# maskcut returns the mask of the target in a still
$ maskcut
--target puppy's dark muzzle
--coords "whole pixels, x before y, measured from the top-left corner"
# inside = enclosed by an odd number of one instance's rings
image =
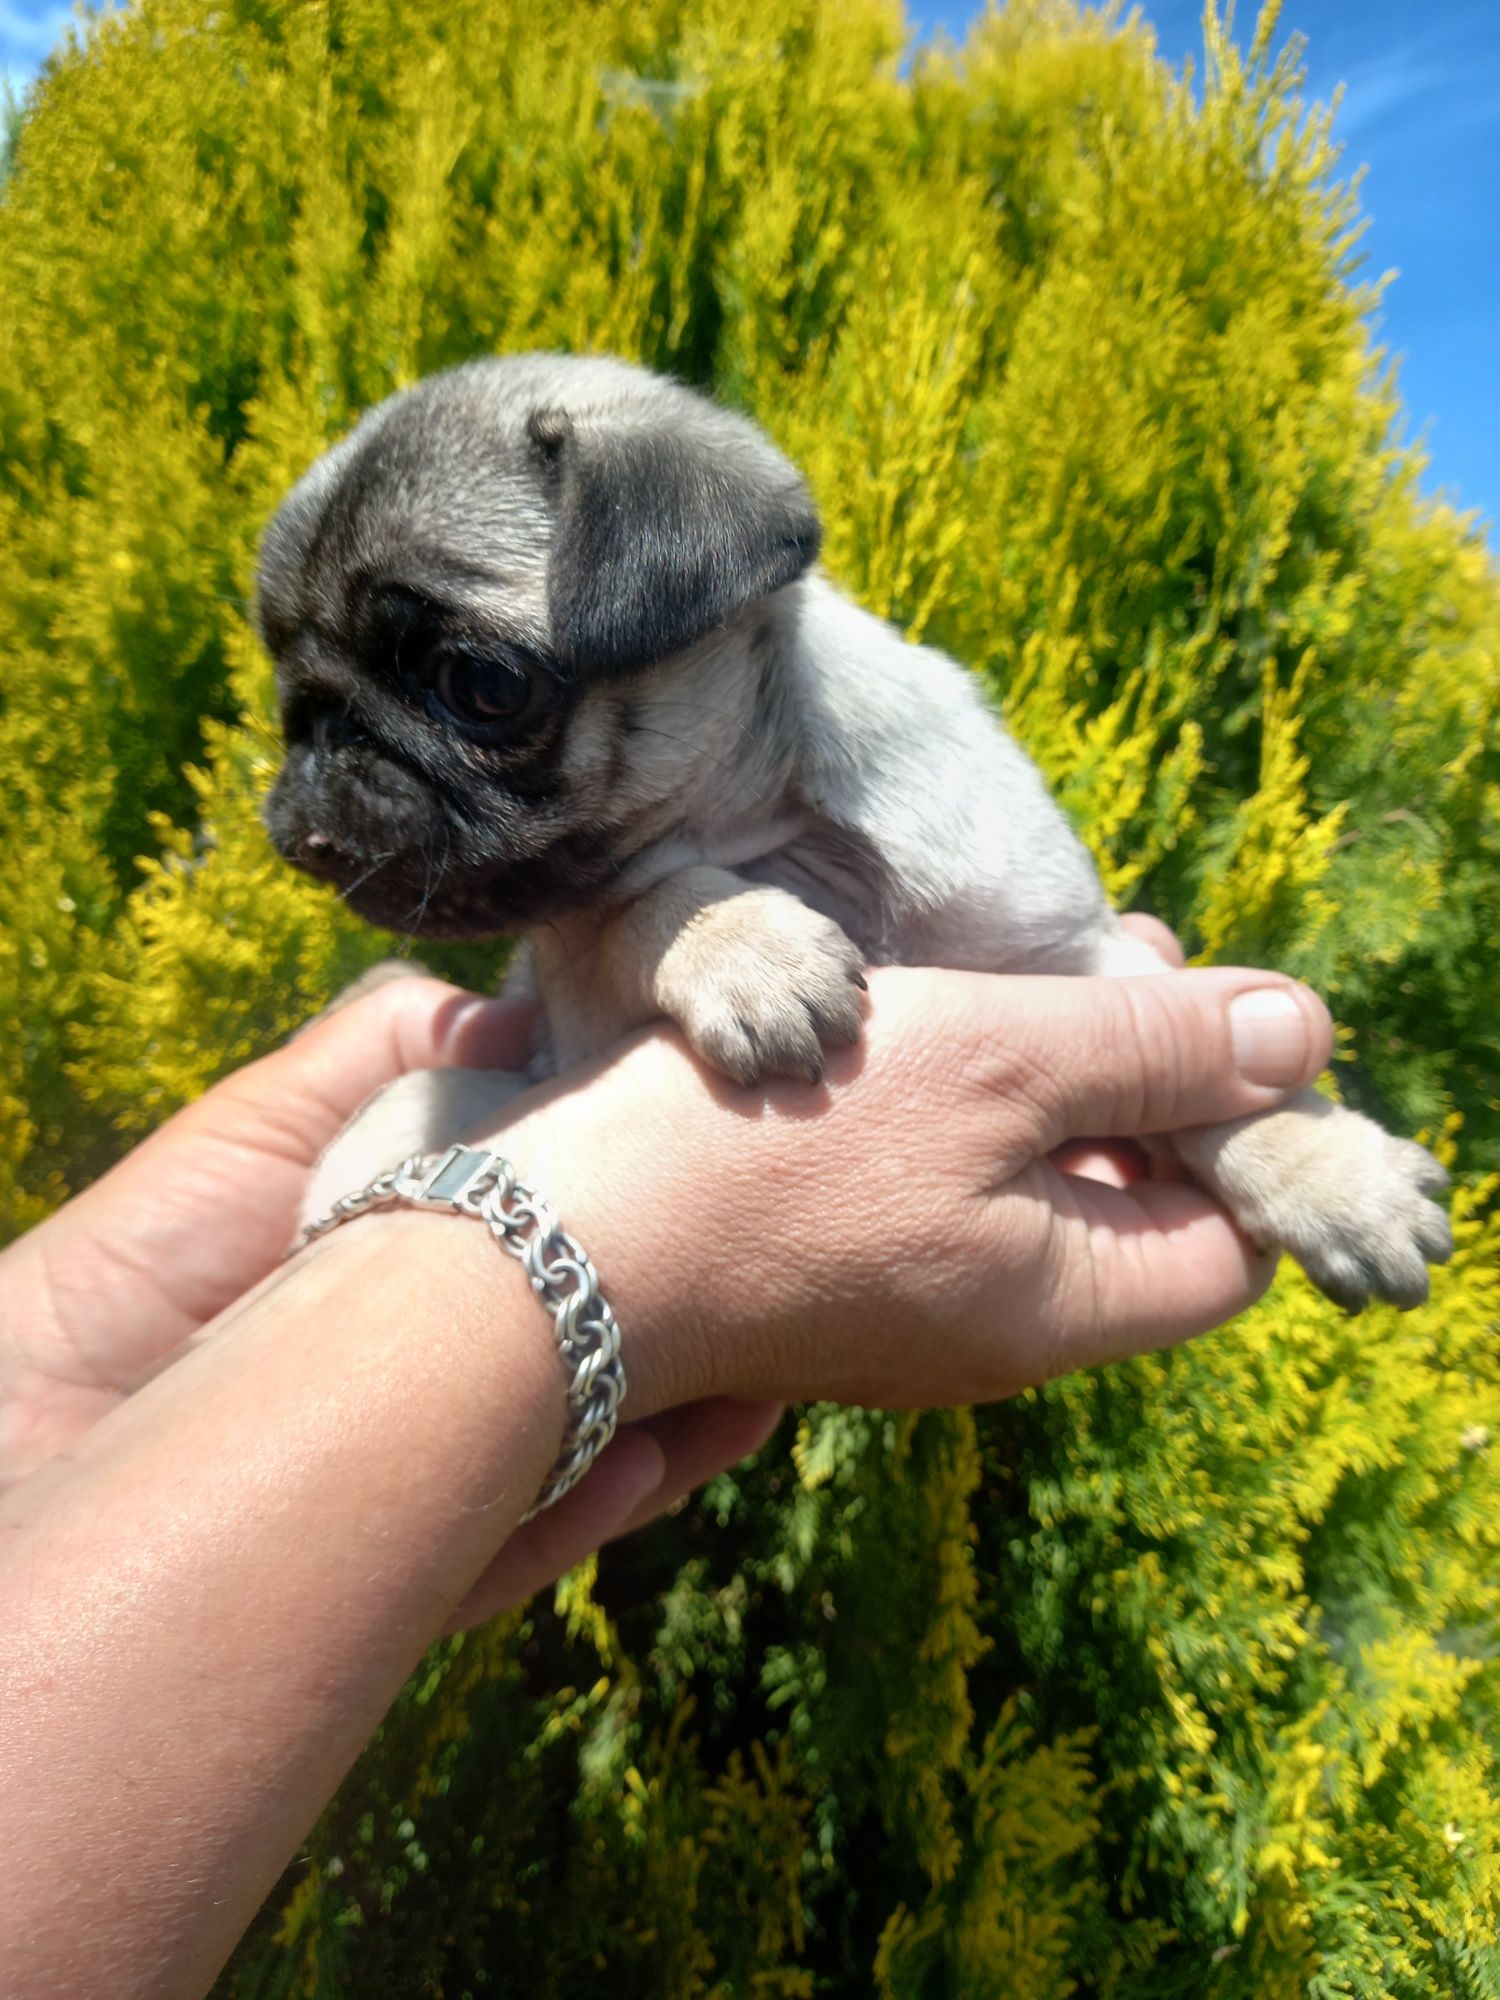
[[[286,861],[312,876],[341,885],[353,880],[365,863],[352,840],[336,829],[337,821],[328,801],[316,801],[305,796],[309,788],[291,778],[290,769],[284,769],[266,801],[262,816],[274,848]]]
[[[357,856],[323,831],[314,829],[301,836],[300,840],[276,843],[283,857],[306,873],[338,885],[351,881],[365,864]]]
[[[335,741],[293,745],[263,808],[263,819],[274,846],[284,859],[314,877],[345,889],[364,872],[404,855],[418,856],[432,845],[434,830],[429,802],[400,767],[374,754],[363,739],[350,732]]]
[[[347,794],[337,783],[320,782],[316,761],[292,755],[267,800],[262,817],[277,853],[298,870],[337,889],[352,910],[364,920],[397,933],[435,937],[492,935],[504,928],[490,910],[482,891],[465,884],[467,871],[453,869],[448,835],[435,826],[410,826],[401,812],[372,814],[363,798]]]
[[[392,931],[417,931],[444,874],[428,858],[394,850],[364,851],[317,826],[302,830],[272,830],[273,843],[284,859],[302,872],[335,888],[355,913],[367,921]]]
[[[294,744],[264,806],[263,819],[278,854],[300,871],[336,888],[356,915],[386,930],[432,940],[502,936],[591,903],[619,868],[615,845],[603,831],[560,832],[538,841],[536,825],[505,829],[497,811],[480,835],[420,787],[404,766],[360,744]]]

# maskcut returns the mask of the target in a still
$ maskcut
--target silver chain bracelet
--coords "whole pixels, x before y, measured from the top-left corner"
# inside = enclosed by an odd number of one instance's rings
[[[339,1198],[328,1211],[305,1226],[288,1256],[357,1215],[393,1205],[433,1208],[483,1221],[499,1245],[522,1263],[534,1291],[552,1316],[555,1341],[568,1376],[568,1420],[558,1458],[525,1521],[547,1509],[578,1483],[614,1434],[626,1389],[618,1324],[600,1289],[591,1259],[561,1225],[549,1204],[517,1179],[512,1163],[492,1152],[455,1145],[440,1155],[412,1156],[357,1191]]]

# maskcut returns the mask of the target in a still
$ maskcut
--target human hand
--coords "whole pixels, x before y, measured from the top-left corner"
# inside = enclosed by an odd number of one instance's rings
[[[498,1142],[592,1253],[625,1329],[634,1409],[647,1412],[707,1394],[923,1406],[995,1399],[1068,1370],[1170,1343],[1223,1323],[1261,1294],[1275,1267],[1199,1188],[1150,1177],[1122,1187],[1062,1169],[1055,1150],[1078,1140],[1131,1140],[1266,1109],[1317,1075],[1332,1044],[1328,1014],[1308,991],[1268,973],[1223,967],[1127,980],[1016,978],[890,968],[871,974],[869,1018],[861,1047],[832,1055],[822,1087],[776,1083],[752,1095],[705,1073],[669,1031],[652,1030],[586,1075],[569,1076],[514,1110]],[[1288,1013],[1271,1037],[1278,1087],[1251,1081],[1236,1068],[1232,1000],[1270,988],[1286,994]]]
[[[519,1585],[522,1577],[548,1578],[561,1567],[551,1549],[573,1542],[568,1514],[576,1496],[568,1496],[557,1508],[528,1524],[508,1543],[451,1621],[454,1630],[483,1620],[526,1593]],[[1172,1163],[1150,1156],[1135,1137],[1110,1138],[1067,1138],[1047,1155],[1050,1166],[1061,1176],[1093,1181],[1114,1189],[1128,1189],[1145,1180],[1185,1180]],[[1180,968],[1186,963],[1177,938],[1165,924],[1143,913],[1124,916],[1124,926],[1154,947],[1168,965]],[[1314,1044],[1326,1029],[1326,1020],[1319,1005],[1303,992],[1300,1003],[1312,1025]],[[623,1533],[643,1523],[661,1510],[655,1499],[623,1517]],[[722,1402],[690,1406],[690,1411],[713,1410],[713,1423],[726,1421],[723,1414],[743,1406]],[[1268,1281],[1275,1260],[1262,1260],[1253,1280],[1256,1291]],[[693,1419],[701,1435],[694,1438],[707,1463],[708,1420]],[[490,1134],[498,1144],[513,1151],[517,1142],[513,1135]],[[700,1481],[679,1477],[672,1482],[678,1492],[685,1492]],[[775,1408],[751,1402],[746,1408],[751,1422],[755,1411],[766,1408],[774,1420]],[[725,1464],[733,1462],[728,1439],[716,1455]]]
[[[438,980],[416,976],[396,980],[318,1021],[284,1047],[226,1078],[141,1144],[99,1182],[0,1256],[0,1489],[65,1450],[206,1324],[277,1269],[293,1236],[311,1171],[324,1148],[373,1092],[414,1068],[519,1067],[528,1055],[532,1011],[524,1004],[481,999]],[[510,1596],[521,1598],[590,1552],[629,1519],[665,1505],[762,1444],[780,1412],[774,1407],[728,1403],[665,1415],[655,1426],[630,1428],[563,1507],[513,1537],[496,1572]]]
[[[7,1689],[0,1770],[26,1920],[4,1954],[14,1989],[72,1991],[97,1958],[79,1932],[73,1883],[101,1883],[97,1914],[140,1989],[202,1992],[438,1627],[482,1617],[637,1518],[629,1454],[651,1456],[652,1499],[738,1455],[783,1394],[914,1405],[998,1397],[1053,1373],[1179,1338],[1224,1319],[1259,1293],[1271,1268],[1196,1189],[1147,1180],[1116,1187],[1061,1171],[1054,1150],[1081,1135],[1109,1141],[1256,1109],[1280,1094],[1235,1075],[1231,1001],[1285,983],[1250,972],[1176,973],[1126,982],[1014,979],[888,969],[873,975],[864,1045],[832,1058],[825,1087],[777,1086],[755,1097],[704,1073],[669,1031],[643,1033],[610,1061],[515,1106],[501,1143],[593,1252],[625,1331],[632,1422],[574,1495],[518,1531],[563,1432],[557,1356],[523,1272],[471,1223],[399,1209],[334,1232],[217,1316],[217,1331],[0,1501]],[[319,1127],[285,1121],[294,1081],[325,1092],[337,1048],[367,1047],[372,1015],[352,1007],[264,1066],[268,1095],[206,1102],[108,1184],[4,1260],[2,1323],[16,1305],[100,1374],[53,1377],[63,1418],[86,1420],[67,1392],[120,1389],[111,1319],[134,1327],[132,1365],[277,1257],[317,1141],[372,1077]],[[1289,1015],[1274,1043],[1290,1090],[1317,1070],[1330,1036],[1313,998],[1287,986]],[[233,1226],[246,1160],[282,1186],[262,1207],[249,1199],[242,1259]],[[414,1060],[474,1058],[437,1034]],[[114,1867],[120,1853],[151,1855],[150,1867]],[[202,1202],[189,1183],[222,1173]],[[12,1381],[28,1360],[11,1340]],[[396,992],[366,1008],[412,1005]]]
[[[306,1180],[321,1151],[369,1096],[411,1067],[524,1063],[530,1022],[526,1009],[478,999],[440,981],[414,978],[391,981],[355,1004],[320,1020],[283,1048],[227,1077],[149,1137],[97,1183],[0,1255],[4,1331],[0,1335],[0,1481],[69,1446],[191,1335],[275,1269],[291,1241]]]

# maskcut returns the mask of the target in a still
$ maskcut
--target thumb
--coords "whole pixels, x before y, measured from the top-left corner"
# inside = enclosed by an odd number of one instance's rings
[[[281,1048],[238,1074],[243,1084],[275,1083],[278,1094],[310,1098],[319,1108],[327,1138],[382,1086],[410,1072],[439,1068],[522,1068],[530,1054],[535,1012],[530,1003],[482,997],[428,975],[415,975],[387,980],[363,996],[331,1008]]]
[[[996,1025],[1002,1085],[1034,1105],[1040,1126],[1039,1150],[1048,1150],[1070,1138],[1148,1135],[1225,1121],[1272,1107],[1313,1081],[1330,1057],[1333,1030],[1326,1008],[1308,989],[1284,977],[1254,969],[1217,967],[1123,978],[1052,978],[1000,981],[1002,1018]]]

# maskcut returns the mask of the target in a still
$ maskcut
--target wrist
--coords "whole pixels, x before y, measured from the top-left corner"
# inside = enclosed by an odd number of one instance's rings
[[[493,1148],[513,1165],[518,1179],[556,1212],[557,1221],[595,1268],[597,1296],[615,1316],[625,1392],[618,1411],[622,1421],[638,1420],[691,1397],[680,1366],[686,1318],[671,1256],[638,1194],[626,1204],[617,1199],[612,1164],[603,1174],[592,1158],[570,1169],[567,1155],[552,1152],[556,1134],[550,1129],[498,1135]],[[499,1265],[524,1302],[516,1306],[517,1331],[548,1358],[548,1392],[565,1418],[570,1414],[567,1393],[575,1364],[560,1349],[552,1304],[535,1292],[520,1261],[501,1246],[484,1223],[471,1217],[408,1211],[421,1233],[411,1229],[399,1254],[414,1256],[435,1296],[447,1287],[490,1308]],[[608,1139],[599,1134],[596,1141],[607,1155],[614,1151]]]
[[[0,1761],[7,1829],[21,1828],[28,1921],[13,1953],[18,1992],[43,1958],[87,1968],[68,1883],[106,1877],[119,1850],[152,1854],[157,1865],[125,1873],[115,1930],[146,1940],[150,1963],[173,1992],[206,1991],[218,1938],[225,1948],[262,1898],[430,1642],[465,1599],[529,1507],[558,1452],[565,1404],[554,1348],[520,1268],[498,1254],[447,1282],[456,1251],[475,1231],[459,1220],[395,1214],[364,1218],[292,1261],[216,1324],[214,1338],[186,1353],[0,1506],[5,1551],[7,1656],[20,1670]],[[55,1826],[74,1828],[72,1868],[57,1869]],[[206,1943],[198,1884],[219,1883]]]
[[[296,1340],[292,1327],[310,1328],[321,1373],[346,1381],[351,1370],[373,1379],[407,1415],[414,1464],[440,1453],[449,1462],[444,1482],[468,1485],[462,1504],[491,1515],[490,1534],[510,1513],[518,1523],[556,1459],[564,1428],[566,1384],[546,1321],[518,1264],[499,1252],[487,1232],[462,1218],[391,1208],[361,1217],[309,1248],[220,1323],[219,1337],[229,1341],[262,1327],[270,1338]]]
[[[470,1142],[494,1146],[553,1210],[595,1265],[601,1294],[617,1316],[628,1391],[623,1416],[636,1421],[667,1407],[724,1392],[725,1315],[719,1285],[725,1234],[715,1221],[732,1167],[705,1148],[703,1127],[712,1117],[712,1093],[691,1059],[665,1036],[652,1036],[629,1048],[581,1086],[554,1087],[496,1132],[466,1135]],[[478,1249],[497,1253],[484,1230],[470,1230]]]
[[[306,1227],[303,1240],[315,1240],[367,1210],[392,1204],[416,1212],[477,1222],[502,1254],[518,1263],[545,1313],[566,1381],[567,1422],[560,1453],[531,1512],[545,1511],[577,1485],[615,1435],[626,1386],[618,1324],[586,1250],[564,1227],[547,1198],[521,1180],[511,1162],[492,1148],[457,1142],[443,1151],[408,1158],[354,1192],[334,1197],[330,1208]]]

